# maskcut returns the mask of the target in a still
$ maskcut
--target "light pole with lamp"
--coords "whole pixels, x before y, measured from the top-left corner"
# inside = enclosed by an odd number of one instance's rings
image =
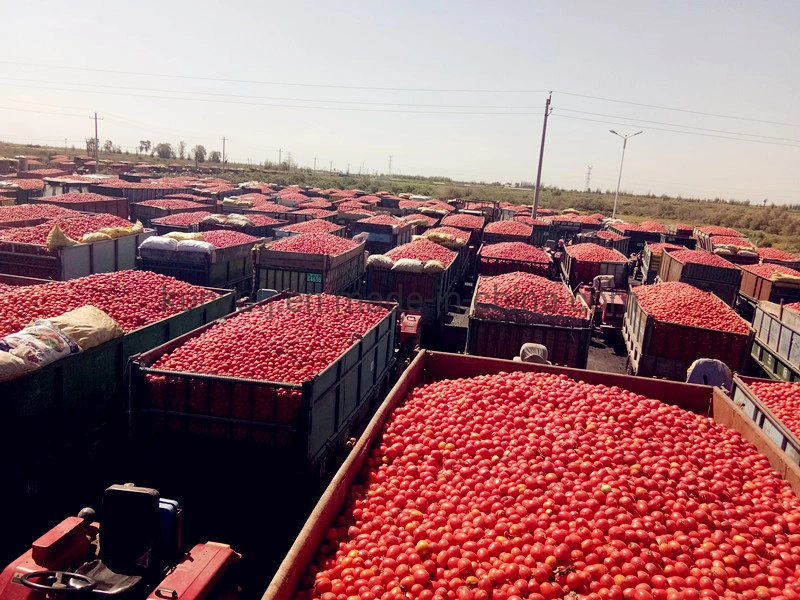
[[[613,130],[608,130],[613,134],[623,139],[623,143],[622,154],[619,173],[612,214],[612,219],[614,219],[616,214],[618,196],[619,194],[620,185],[625,152],[627,141],[628,138],[633,137],[642,133],[642,131],[640,131],[630,135],[622,135]]]

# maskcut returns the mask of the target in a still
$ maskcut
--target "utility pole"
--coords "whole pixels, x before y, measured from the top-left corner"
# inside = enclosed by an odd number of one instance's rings
[[[590,182],[592,166],[588,166],[587,168],[587,172],[585,186],[586,191],[589,191],[590,187]]]
[[[222,141],[223,141],[222,162],[223,168],[226,162],[226,138],[227,137],[223,136]]]
[[[350,170],[350,164],[348,161],[347,170],[346,172],[349,176]]]
[[[389,155],[388,168],[388,175],[391,176],[392,168],[393,155]]]
[[[316,174],[316,169],[317,157],[314,157],[314,164],[313,173]]]
[[[538,210],[539,199],[542,167],[543,163],[543,156],[545,144],[547,121],[551,111],[550,107],[552,92],[550,92],[545,106],[543,126],[537,174],[536,187],[534,197],[534,203],[532,209],[532,218],[536,218]]]
[[[292,156],[291,152],[287,151],[287,171],[291,171],[292,160]]]
[[[329,170],[331,174],[333,172],[332,165],[332,161],[333,160],[329,161]]]
[[[99,172],[99,147],[98,124],[98,120],[102,120],[104,119],[97,116],[97,112],[95,112],[93,117],[88,117],[94,120],[95,124],[94,150],[95,172]],[[65,140],[65,147],[66,145],[66,138]]]
[[[617,186],[612,213],[612,220],[616,217],[617,204],[621,180],[622,170],[624,161],[625,151],[628,139],[644,132],[643,131],[639,131],[633,134],[627,135],[622,135],[613,130],[608,130],[613,134],[623,139],[623,143],[621,159]]]
[[[64,138],[65,146],[65,152],[67,149],[67,145],[68,141],[67,138]]]
[[[279,161],[278,166],[279,170],[280,170],[282,162],[282,149],[279,148],[278,152],[279,154]]]

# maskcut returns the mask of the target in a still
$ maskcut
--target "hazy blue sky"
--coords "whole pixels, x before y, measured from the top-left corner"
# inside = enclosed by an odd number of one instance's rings
[[[535,179],[546,90],[554,90],[543,172],[543,183],[583,189],[588,165],[592,166],[591,188],[615,189],[622,142],[607,131],[645,132],[629,142],[621,188],[633,192],[800,202],[800,2],[722,2],[480,2],[474,1],[340,2],[172,2],[40,2],[29,0],[4,11],[0,48],[0,139],[82,145],[94,128],[87,116],[96,109],[103,118],[99,137],[132,150],[140,139],[205,145],[208,150],[220,149],[225,134],[231,160],[276,161],[280,147],[302,165],[328,167],[386,171],[391,153],[395,172],[503,182]],[[581,97],[574,94],[736,117],[725,118]],[[390,90],[349,89],[343,86],[404,89]],[[137,72],[143,75],[102,72],[98,70]]]

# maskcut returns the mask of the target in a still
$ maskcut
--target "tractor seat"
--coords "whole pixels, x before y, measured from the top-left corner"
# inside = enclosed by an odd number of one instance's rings
[[[95,597],[127,598],[130,592],[138,586],[151,566],[154,549],[161,536],[159,505],[160,495],[155,489],[125,485],[113,485],[105,491],[101,507],[98,558],[81,566],[77,572],[95,579],[98,585],[90,594]]]

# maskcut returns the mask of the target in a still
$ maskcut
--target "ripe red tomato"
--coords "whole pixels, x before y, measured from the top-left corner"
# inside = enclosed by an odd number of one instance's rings
[[[131,331],[181,311],[211,300],[217,297],[216,293],[163,275],[145,271],[122,271],[111,273],[97,274],[65,282],[56,282],[35,286],[19,287],[0,295],[0,337],[19,331],[28,325],[33,319],[53,317],[86,305],[93,305],[110,315],[126,332]]]
[[[709,419],[617,388],[592,385],[551,374],[515,372],[431,383],[414,389],[394,412],[366,460],[361,477],[348,493],[347,503],[297,598],[328,600],[318,589],[344,581],[357,559],[367,575],[352,595],[364,600],[434,599],[461,600],[568,598],[659,600],[698,598],[800,598],[800,501],[761,455],[738,434]]]

